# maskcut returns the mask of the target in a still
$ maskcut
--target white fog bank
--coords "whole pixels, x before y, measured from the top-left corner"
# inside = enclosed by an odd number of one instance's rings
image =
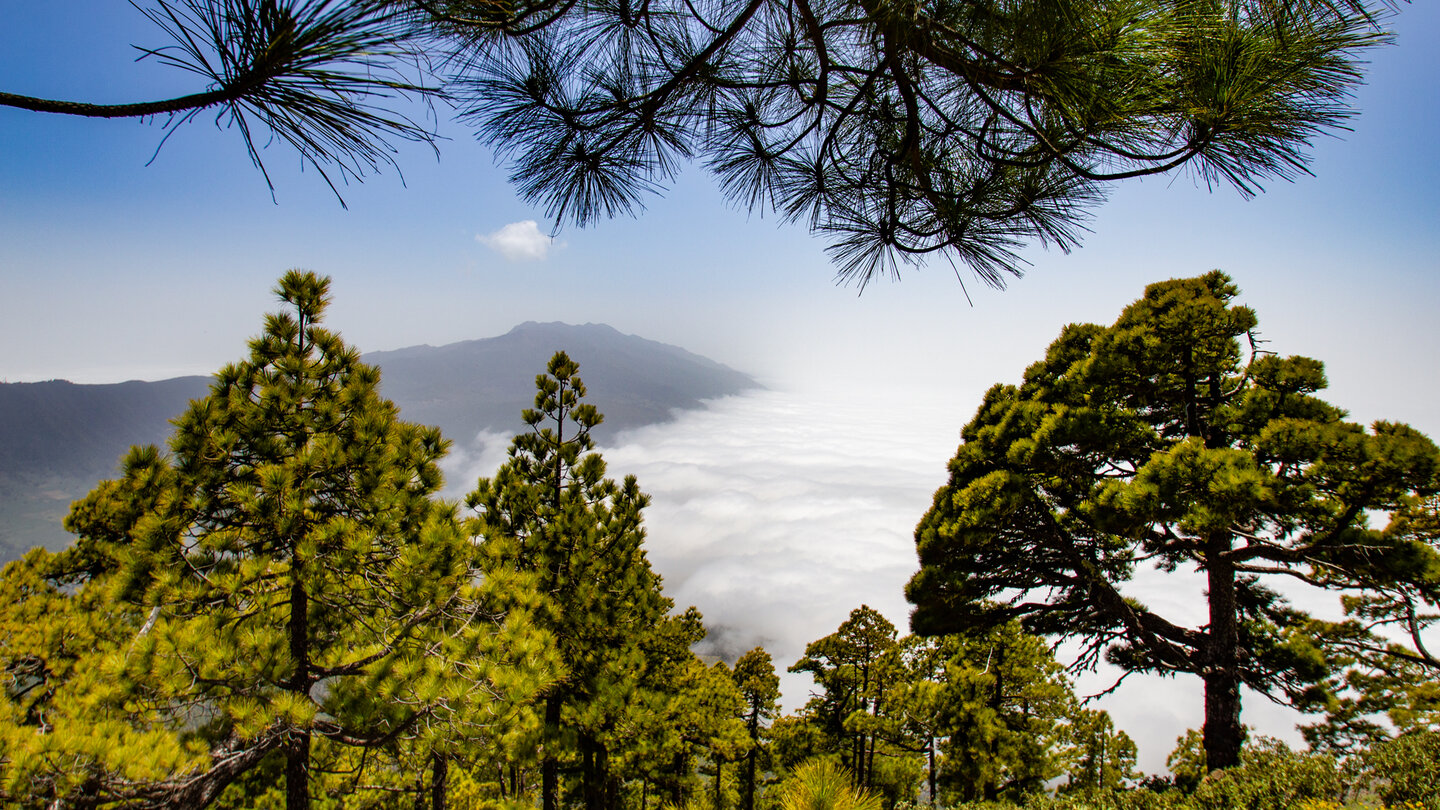
[[[782,677],[783,705],[790,712],[805,703],[811,686],[808,677],[783,672],[802,656],[807,643],[833,632],[854,608],[867,603],[908,633],[908,609],[902,587],[917,568],[912,532],[947,476],[945,468],[978,401],[961,403],[895,390],[872,390],[859,398],[773,389],[712,401],[707,409],[679,412],[674,421],[625,432],[602,451],[613,478],[633,473],[652,500],[645,513],[648,555],[677,606],[697,606],[711,631],[700,651],[731,660],[754,646],[765,646]],[[1138,743],[1141,770],[1161,773],[1177,736],[1202,723],[1201,684],[1193,677],[1170,679],[1135,676],[1098,702]],[[1126,590],[1176,621],[1203,624],[1203,598],[1198,576],[1182,573],[1143,575]],[[469,449],[461,448],[446,463],[451,496],[463,495],[479,474],[490,475],[503,460],[509,437],[488,434]],[[1247,694],[1245,722],[1260,732],[1297,742],[1294,713]],[[1112,684],[1114,673],[1082,675],[1076,690],[1081,696],[1101,692]]]

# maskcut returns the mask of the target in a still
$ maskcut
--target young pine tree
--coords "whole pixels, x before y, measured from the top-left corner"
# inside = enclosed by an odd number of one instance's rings
[[[988,631],[946,637],[950,655],[943,677],[940,704],[941,727],[945,740],[940,747],[946,756],[940,782],[966,801],[1018,798],[1044,789],[1045,783],[1062,772],[1059,747],[1065,732],[1063,721],[1072,714],[1077,704],[1068,678],[1043,639],[1025,632],[1016,621]]]
[[[644,642],[663,626],[671,606],[645,556],[640,512],[648,502],[632,475],[619,484],[605,476],[606,467],[589,434],[602,418],[593,405],[582,402],[585,391],[576,363],[561,351],[550,360],[546,373],[538,376],[535,408],[523,412],[531,431],[515,436],[506,462],[492,478],[481,478],[466,503],[478,512],[471,530],[480,537],[481,553],[493,561],[534,574],[544,601],[536,619],[551,635],[568,673],[543,693],[544,728],[541,759],[542,802],[544,810],[557,810],[562,760],[573,760],[581,776],[580,792],[588,809],[611,804],[616,793],[610,735],[629,706],[642,704],[638,697],[648,665]]]
[[[1107,711],[1078,708],[1070,719],[1066,734],[1070,747],[1071,764],[1065,789],[1069,791],[1111,791],[1121,789],[1138,776],[1135,767],[1137,749],[1133,740],[1122,730],[1117,730]]]
[[[768,760],[766,726],[779,715],[779,680],[768,652],[761,647],[757,647],[742,655],[736,662],[732,676],[744,699],[744,718],[751,745],[745,756],[742,789],[742,810],[755,810],[754,800],[761,764]]]

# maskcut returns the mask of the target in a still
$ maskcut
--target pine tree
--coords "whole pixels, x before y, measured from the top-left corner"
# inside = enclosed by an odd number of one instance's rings
[[[184,783],[211,764],[205,742],[190,739],[163,714],[151,711],[117,675],[122,670],[124,650],[145,625],[147,610],[115,599],[106,587],[77,588],[67,580],[57,556],[36,548],[21,559],[7,565],[0,577],[0,662],[5,678],[0,698],[0,802],[7,806],[40,808],[57,803],[81,806],[119,798],[179,796],[197,798],[215,791],[203,785],[187,791]]]
[[[926,780],[926,798],[933,808],[939,801],[940,747],[947,733],[945,691],[946,665],[959,647],[953,637],[930,638],[908,635],[902,638],[882,663],[882,676],[891,682],[891,693],[884,722],[879,725],[878,733],[896,749],[922,756]]]
[[[1391,736],[1440,728],[1440,651],[1425,643],[1440,623],[1440,495],[1412,499],[1394,512],[1384,534],[1404,545],[1405,553],[1377,560],[1375,570],[1360,572],[1367,587],[1342,599],[1347,619],[1338,622],[1315,620],[1306,628],[1322,640],[1332,672],[1327,690],[1305,708],[1325,713],[1324,721],[1302,728],[1312,749],[1352,754],[1356,748],[1372,746]]]
[[[745,700],[724,662],[709,667],[686,649],[683,655],[673,655],[674,665],[647,682],[647,691],[661,702],[636,728],[656,742],[645,746],[645,757],[639,764],[642,770],[658,775],[673,808],[699,804],[717,810],[733,805],[735,774],[727,765],[742,758],[751,746],[742,714]]]
[[[1204,682],[1206,760],[1212,769],[1234,766],[1241,750],[1240,685],[1291,700],[1313,692],[1327,668],[1301,613],[1265,584],[1269,577],[1341,592],[1416,578],[1417,541],[1368,526],[1368,513],[1400,509],[1435,489],[1440,453],[1429,439],[1405,425],[1377,421],[1370,430],[1344,420],[1344,412],[1314,395],[1326,385],[1321,362],[1260,351],[1254,311],[1233,303],[1239,289],[1218,270],[1201,277],[1155,283],[1110,326],[1068,325],[1019,386],[997,385],[988,392],[950,465],[950,478],[915,531],[921,569],[907,586],[916,632],[935,633],[999,627],[1018,617],[1030,631],[1083,642],[1082,666],[1104,657],[1127,670],[1198,675]],[[1205,577],[1208,618],[1197,627],[1182,626],[1129,596],[1123,588],[1143,564],[1168,572],[1191,565]]]
[[[447,93],[460,103],[460,117],[509,159],[519,193],[561,221],[587,222],[636,210],[691,160],[707,165],[736,204],[774,211],[828,238],[842,276],[865,283],[936,252],[969,266],[991,285],[1024,268],[1019,248],[1030,241],[1071,249],[1110,182],[1185,169],[1250,196],[1270,180],[1303,174],[1314,137],[1343,128],[1366,49],[1384,42],[1377,6],[1365,0],[1221,0],[1197,4],[1156,0],[1119,4],[1087,0],[972,0],[820,2],[816,0],[737,0],[699,5],[686,0],[577,4],[560,0],[157,0],[146,12],[171,42],[143,52],[206,81],[201,92],[155,102],[109,105],[69,102],[0,92],[0,105],[51,113],[105,117],[158,117],[177,127],[206,109],[233,123],[257,166],[265,129],[329,181],[360,177],[393,162],[394,140],[433,140],[433,131],[407,118],[405,98]],[[416,67],[446,64],[451,75],[436,79]]]
[[[745,756],[745,769],[742,786],[742,810],[753,810],[760,764],[768,759],[763,742],[765,738],[765,726],[778,715],[779,681],[770,656],[762,647],[757,647],[742,655],[737,661],[731,674],[744,699],[744,720],[751,744]]]
[[[1073,714],[1076,702],[1068,680],[1043,639],[1027,633],[1014,621],[993,630],[951,636],[939,699],[944,766],[940,775],[941,788],[953,791],[964,801],[1012,799],[1042,790],[1046,782],[1062,772],[1059,748],[1064,736],[1064,721]]]
[[[1071,766],[1068,771],[1067,790],[1088,790],[1111,791],[1125,787],[1128,781],[1136,778],[1135,765],[1137,751],[1134,741],[1123,731],[1117,730],[1108,712],[1079,708],[1070,719],[1065,735],[1070,745]]]
[[[822,692],[807,705],[807,710],[819,723],[823,731],[836,745],[842,763],[852,774],[857,788],[873,788],[874,764],[878,740],[869,720],[881,713],[888,685],[881,676],[882,660],[896,645],[896,628],[883,615],[863,604],[853,611],[834,633],[807,645],[804,657],[791,666],[789,672],[809,672]]]
[[[123,724],[140,734],[161,728],[209,757],[190,771],[138,782],[101,760],[84,791],[159,805],[200,807],[274,751],[282,757],[287,809],[309,807],[312,749],[319,746],[393,746],[427,723],[454,719],[449,707],[460,695],[497,706],[506,699],[521,700],[544,683],[543,644],[519,608],[506,614],[475,578],[478,568],[451,506],[431,499],[441,480],[436,463],[447,446],[436,430],[402,422],[394,405],[378,396],[379,373],[336,335],[318,326],[328,302],[328,279],[291,270],[275,290],[290,311],[269,315],[247,358],[221,370],[211,391],[177,420],[169,458],[152,448],[135,448],[124,462],[122,479],[105,483],[76,505],[67,524],[80,538],[56,565],[57,578],[82,582],[82,592],[140,608],[123,628],[128,637],[101,663],[110,683],[75,699],[123,708]],[[509,603],[524,606],[517,589]]]
[[[582,401],[586,392],[575,362],[559,351],[537,379],[536,407],[523,413],[530,430],[513,438],[507,461],[492,478],[481,478],[466,503],[478,512],[470,530],[480,537],[481,554],[534,575],[543,598],[537,620],[552,636],[567,674],[543,693],[542,800],[543,810],[556,810],[560,802],[562,758],[574,757],[582,774],[580,790],[587,809],[609,806],[614,784],[607,736],[639,692],[647,666],[645,643],[670,626],[665,616],[672,607],[645,555],[641,512],[648,501],[632,475],[619,484],[605,477],[606,463],[594,450],[590,432],[603,419],[594,406]]]

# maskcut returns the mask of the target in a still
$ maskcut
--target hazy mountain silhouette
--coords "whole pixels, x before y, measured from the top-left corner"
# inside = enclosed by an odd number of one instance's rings
[[[594,436],[602,445],[620,430],[666,421],[673,411],[699,407],[703,401],[759,387],[752,377],[677,347],[621,333],[607,325],[528,322],[501,336],[434,347],[426,345],[366,354],[364,360],[382,367],[381,393],[397,403],[405,420],[440,426],[445,435],[464,447],[482,431],[513,433],[525,428],[520,411],[533,406],[535,378],[555,351],[564,350],[578,362],[589,400],[606,416]],[[212,378],[196,376],[153,382],[134,381],[109,385],[80,385],[61,380],[37,383],[0,383],[0,560],[14,559],[32,545],[60,548],[71,540],[60,525],[72,501],[86,494],[99,480],[116,475],[119,460],[132,444],[164,444],[172,429],[169,420],[180,414],[191,399],[205,395]]]
[[[526,323],[499,337],[455,343],[440,347],[423,346],[366,354],[365,360],[382,367],[382,393],[396,402],[407,420],[440,426],[448,437],[461,442],[470,440],[481,430],[517,431],[525,427],[519,413],[534,404],[535,379],[555,352],[564,349],[579,365],[589,400],[606,416],[594,435],[602,444],[617,431],[668,420],[670,411],[697,407],[700,402],[757,387],[752,377],[675,346],[624,334],[604,324]]]

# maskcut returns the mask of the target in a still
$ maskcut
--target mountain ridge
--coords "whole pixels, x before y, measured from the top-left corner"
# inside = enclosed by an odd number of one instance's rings
[[[702,407],[705,401],[762,387],[752,377],[680,347],[624,333],[606,324],[527,321],[498,336],[432,346],[424,344],[362,354],[362,360],[381,368],[380,392],[398,405],[404,420],[437,426],[460,447],[470,447],[482,433],[517,432],[526,428],[520,411],[533,406],[535,380],[555,351],[565,351],[579,364],[589,400],[606,418],[592,434],[602,446],[622,430],[668,421],[676,411]],[[61,546],[70,539],[59,525],[71,501],[84,495],[99,480],[116,475],[119,460],[131,445],[163,444],[173,430],[169,421],[181,413],[190,400],[207,394],[213,377],[189,376],[156,381],[88,384],[57,380],[29,383],[0,383],[0,561],[11,559],[31,545]]]

